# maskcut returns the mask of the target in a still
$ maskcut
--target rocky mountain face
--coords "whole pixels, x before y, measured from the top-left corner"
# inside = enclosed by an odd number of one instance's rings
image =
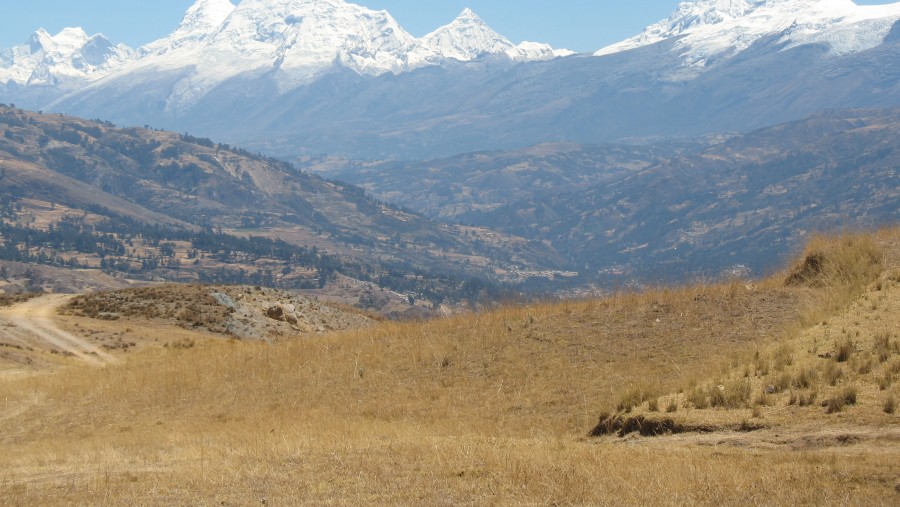
[[[742,135],[691,144],[664,144],[645,147],[615,146],[542,145],[514,152],[487,152],[418,163],[364,164],[332,175],[348,179],[379,195],[434,216],[441,216],[545,242],[566,256],[588,279],[614,286],[632,281],[677,281],[697,275],[718,276],[730,272],[764,274],[801,247],[808,232],[893,223],[900,220],[900,109],[834,111]]]

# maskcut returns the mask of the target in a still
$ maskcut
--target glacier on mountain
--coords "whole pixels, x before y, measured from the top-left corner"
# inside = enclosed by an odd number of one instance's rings
[[[846,54],[870,49],[882,43],[894,24],[900,19],[900,2],[884,5],[857,5],[851,0],[696,0],[682,2],[672,16],[648,27],[640,34],[600,50],[594,55],[603,56],[643,47],[672,39],[684,66],[702,70],[712,61],[737,55],[762,38],[774,36],[784,45],[784,49],[815,43],[825,44],[834,55]]]

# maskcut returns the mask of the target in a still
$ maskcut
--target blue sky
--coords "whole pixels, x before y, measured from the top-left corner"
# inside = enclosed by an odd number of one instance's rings
[[[376,9],[386,9],[413,35],[420,36],[450,21],[466,7],[470,7],[495,29],[515,42],[529,40],[549,43],[555,47],[563,47],[582,52],[593,51],[637,33],[647,25],[667,17],[677,6],[680,0],[555,0],[359,0],[355,2]],[[89,33],[103,33],[114,42],[122,42],[135,47],[159,38],[173,30],[193,0],[154,0],[148,3],[118,0],[0,0],[0,49],[23,43],[40,26],[54,33],[67,26],[82,26]],[[880,0],[856,1],[861,4],[882,4],[893,2]]]

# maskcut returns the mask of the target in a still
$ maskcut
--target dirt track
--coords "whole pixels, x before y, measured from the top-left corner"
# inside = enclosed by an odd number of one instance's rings
[[[73,296],[65,295],[46,295],[6,308],[0,308],[0,336],[26,347],[55,350],[59,352],[91,363],[100,364],[115,362],[115,358],[95,345],[59,328],[53,319],[57,308],[65,304]]]

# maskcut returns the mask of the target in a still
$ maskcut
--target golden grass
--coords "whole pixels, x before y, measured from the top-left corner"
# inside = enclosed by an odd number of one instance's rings
[[[826,426],[844,422],[822,414],[835,414],[853,408],[855,421],[882,427],[897,423],[891,412],[883,409],[888,401],[900,393],[893,379],[900,367],[900,284],[895,279],[900,265],[886,255],[880,246],[897,247],[900,233],[895,229],[868,236],[852,235],[814,239],[803,259],[787,278],[788,285],[801,284],[818,288],[811,299],[812,303],[804,314],[804,319],[816,318],[810,327],[790,333],[778,342],[732,362],[719,373],[700,383],[683,385],[681,393],[672,392],[657,400],[657,404],[675,405],[680,410],[677,419],[681,424],[732,424],[745,419],[754,419],[763,424],[784,425],[794,420],[815,421]],[[649,406],[637,413],[653,412]]]
[[[785,403],[800,373],[811,383],[827,377],[806,357],[815,340],[823,353],[822,325],[800,334],[798,323],[811,306],[822,305],[823,286],[783,287],[784,276],[762,282],[699,286],[620,295],[602,300],[529,306],[419,323],[383,323],[374,328],[268,345],[208,339],[198,335],[193,348],[144,347],[119,364],[98,368],[75,366],[54,373],[0,381],[0,501],[5,504],[130,504],[267,505],[402,504],[412,505],[505,504],[892,504],[900,452],[894,440],[863,441],[850,447],[761,445],[755,440],[720,445],[670,439],[586,439],[601,412],[631,403],[638,412],[654,400],[661,409],[678,399],[674,417],[715,420],[733,412],[750,419],[752,409],[725,410],[736,403],[723,395],[718,408],[699,411],[683,403],[684,397],[711,384],[749,383],[752,394],[763,381],[785,374],[789,388],[758,405],[764,420],[774,423],[807,413]],[[881,339],[881,328],[891,325],[891,301],[879,302],[877,325],[862,321],[857,328],[874,332],[853,340],[871,359],[868,373],[860,359],[833,389],[844,389],[848,378],[882,379],[893,368],[893,338]],[[817,417],[882,427],[895,419],[883,409],[887,395],[874,383],[858,384],[858,404],[836,416],[814,407]],[[851,311],[828,319],[859,319]],[[859,308],[871,312],[871,302],[860,299]],[[854,352],[842,367],[863,356]]]

